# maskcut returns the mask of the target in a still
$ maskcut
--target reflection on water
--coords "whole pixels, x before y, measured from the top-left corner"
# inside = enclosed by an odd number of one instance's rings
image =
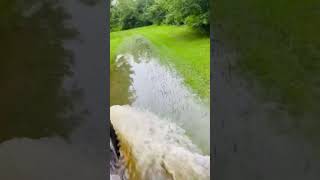
[[[117,63],[111,64],[110,71],[110,105],[122,105],[129,104],[130,102],[130,96],[132,96],[132,92],[128,89],[132,81],[129,75],[133,73],[131,67],[130,69],[130,64],[128,64],[124,58],[120,59]],[[119,52],[124,52],[122,53],[130,52],[133,57],[137,60],[138,57],[143,54],[145,56],[151,56],[151,47],[149,42],[145,39],[139,36],[135,36],[137,37],[126,39],[121,46]]]
[[[103,141],[105,130],[103,124],[106,116],[102,107],[106,105],[97,99],[105,100],[100,91],[106,92],[102,85],[105,81],[104,56],[103,38],[91,40],[92,34],[101,35],[104,30],[105,12],[103,4],[87,6],[76,0],[59,1],[55,0],[32,0],[28,1],[14,0],[2,0],[0,4],[0,47],[1,51],[0,74],[0,179],[30,179],[34,180],[41,179],[104,179],[106,175],[105,171]],[[90,52],[90,47],[94,47],[89,61],[86,52]],[[96,21],[84,18],[83,15],[95,18]],[[83,40],[82,44],[77,43],[71,44],[78,39]],[[94,28],[89,31],[85,28],[89,25]],[[93,82],[93,78],[97,84],[87,83]],[[95,74],[87,73],[94,70]]]
[[[114,67],[111,71],[111,103],[110,114],[111,122],[115,130],[120,143],[120,150],[127,168],[130,179],[209,179],[210,175],[210,114],[209,105],[203,101],[189,89],[185,86],[183,80],[169,64],[164,65],[156,54],[152,44],[142,37],[136,36],[126,40],[119,50]],[[125,106],[117,106],[117,102]]]
[[[152,49],[150,44],[140,37],[138,37],[126,43],[126,48],[124,48],[123,52],[127,51],[127,53],[118,55],[116,61],[117,69],[123,69],[128,75],[129,80],[123,79],[118,79],[119,83],[122,80],[129,81],[127,88],[129,93],[125,93],[131,106],[141,109],[150,111],[161,117],[172,121],[181,127],[186,130],[187,135],[192,139],[194,143],[200,147],[204,153],[209,154],[210,150],[210,123],[210,114],[209,105],[205,103],[194,94],[184,85],[183,80],[174,70],[173,67],[161,65],[158,58],[152,53]],[[120,93],[118,96],[110,97],[113,99],[124,98]]]
[[[132,55],[119,55],[117,60],[124,59],[130,65],[132,72],[130,75],[131,80],[131,84],[129,88],[132,96],[130,98],[132,106],[147,110],[157,114],[161,117],[169,119],[185,129],[193,141],[202,148],[204,152],[208,154],[210,151],[210,129],[208,128],[210,125],[210,113],[209,106],[202,103],[200,99],[197,99],[197,96],[193,94],[183,85],[183,81],[173,70],[159,64],[158,60],[153,58],[147,59],[143,56],[138,58],[136,62]]]
[[[129,104],[129,99],[130,93],[129,88],[131,81],[129,77],[130,72],[131,74],[130,65],[128,64],[124,64],[120,67],[115,64],[111,64],[110,71],[111,71],[110,76],[110,105],[120,105]]]

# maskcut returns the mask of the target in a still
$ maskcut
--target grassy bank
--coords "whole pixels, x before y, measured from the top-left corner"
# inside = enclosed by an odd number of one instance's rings
[[[208,37],[197,32],[188,27],[166,26],[146,26],[148,27],[137,28],[123,31],[113,32],[110,35],[111,42],[110,40],[111,47],[110,52],[111,66],[112,66],[119,47],[123,41],[131,36],[139,35],[149,39],[156,48],[160,55],[167,58],[161,58],[165,61],[170,61],[175,67],[177,71],[181,74],[184,79],[186,84],[190,86],[199,96],[205,98],[209,97],[210,87],[210,42]]]

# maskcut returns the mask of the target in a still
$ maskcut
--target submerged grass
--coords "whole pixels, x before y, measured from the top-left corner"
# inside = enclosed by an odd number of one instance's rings
[[[133,36],[142,36],[152,42],[161,58],[163,63],[169,63],[174,65],[176,70],[181,74],[184,79],[185,83],[193,89],[193,91],[201,97],[207,99],[210,93],[210,42],[209,37],[198,32],[188,27],[184,26],[146,26],[148,27],[137,28],[123,31],[113,32],[110,35],[110,42],[111,46],[110,50],[111,68],[111,74],[114,66],[114,61],[119,48],[126,38],[129,38]]]

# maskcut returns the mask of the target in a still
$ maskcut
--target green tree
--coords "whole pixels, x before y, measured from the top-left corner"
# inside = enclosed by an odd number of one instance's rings
[[[186,25],[193,27],[202,31],[209,32],[209,25],[208,16],[209,4],[207,0],[134,0],[117,0],[117,2],[112,4],[111,11],[111,30],[120,30],[127,29],[149,25],[154,24]]]

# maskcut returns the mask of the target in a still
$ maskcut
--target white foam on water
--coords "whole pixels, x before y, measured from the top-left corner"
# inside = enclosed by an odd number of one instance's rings
[[[209,154],[210,150],[210,112],[209,105],[205,103],[186,86],[183,80],[175,70],[171,67],[162,65],[157,58],[146,55],[142,55],[135,57],[131,54],[121,54],[117,56],[116,62],[119,67],[125,63],[130,65],[130,70],[132,73],[130,74],[131,84],[130,88],[132,96],[132,101],[131,106],[150,111],[162,118],[173,120],[177,125],[184,129],[189,137],[205,154]]]
[[[186,180],[205,180],[210,179],[210,156],[202,154],[200,149],[185,135],[185,131],[173,122],[167,119],[163,119],[152,113],[146,110],[142,110],[128,105],[123,106],[112,106],[110,109],[110,118],[113,126],[120,141],[120,150],[125,159],[128,172],[131,180],[139,179],[140,180],[163,180],[167,179]]]

